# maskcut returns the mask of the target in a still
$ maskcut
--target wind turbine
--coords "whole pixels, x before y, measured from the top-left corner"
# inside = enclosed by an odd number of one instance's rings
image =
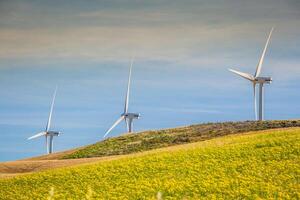
[[[59,136],[61,133],[57,131],[50,131],[50,127],[51,123],[53,109],[56,96],[57,90],[57,86],[56,89],[55,89],[52,101],[49,115],[45,131],[39,133],[35,135],[28,138],[28,140],[29,140],[43,136],[45,136],[46,141],[46,145],[47,153],[50,154],[52,153],[53,149],[53,137],[55,136]],[[48,144],[48,136],[50,140]]]
[[[263,50],[262,54],[258,63],[255,74],[253,75],[246,73],[240,72],[232,69],[228,69],[232,72],[252,82],[253,86],[254,102],[255,118],[257,121],[257,114],[256,95],[256,84],[259,84],[259,113],[258,120],[261,121],[264,119],[264,84],[269,84],[272,82],[272,78],[270,77],[261,77],[260,75],[262,66],[267,48],[274,28],[272,27]]]
[[[112,130],[114,128],[122,121],[125,120],[126,125],[128,133],[132,132],[133,126],[133,121],[134,119],[138,119],[140,118],[140,114],[138,113],[132,113],[128,112],[129,96],[130,92],[131,76],[132,68],[133,64],[133,60],[132,58],[129,72],[129,76],[128,80],[127,91],[125,100],[124,111],[121,115],[121,117],[116,121],[115,122],[107,131],[103,137],[105,138]]]

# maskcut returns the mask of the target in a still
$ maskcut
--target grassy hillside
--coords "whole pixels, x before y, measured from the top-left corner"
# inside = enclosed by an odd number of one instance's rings
[[[227,136],[205,141],[171,147],[125,156],[119,159],[103,161],[93,164],[52,170],[6,179],[0,179],[0,199],[12,200],[19,199],[88,199],[156,199],[161,197],[165,199],[198,199],[202,198],[213,199],[259,199],[300,199],[300,164],[299,160],[300,150],[300,128],[270,130],[248,134]]]
[[[74,158],[85,158],[127,154],[164,147],[193,142],[201,141],[221,136],[251,131],[263,130],[275,128],[300,127],[300,120],[282,120],[278,121],[268,121],[258,122],[254,121],[238,122],[214,123],[210,123],[177,128],[154,131],[148,131],[136,134],[127,134],[114,138],[110,138],[92,145],[77,150],[60,157],[65,159]]]

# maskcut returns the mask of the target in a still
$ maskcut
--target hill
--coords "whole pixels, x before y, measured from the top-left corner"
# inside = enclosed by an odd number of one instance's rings
[[[194,143],[158,149],[150,151],[123,156],[117,159],[109,159],[90,164],[80,166],[57,169],[6,179],[0,179],[0,199],[103,199],[199,199],[203,198],[214,199],[300,199],[299,191],[300,165],[299,161],[300,149],[300,129],[296,128],[261,131],[238,135],[232,135]]]
[[[247,132],[254,131],[278,128],[296,127],[300,127],[300,120],[279,120],[275,121],[265,121],[259,122],[255,121],[235,122],[213,123],[209,123],[176,128],[152,131],[147,131],[139,133],[127,134],[119,136],[120,137],[110,138],[76,150],[71,152],[68,152],[61,154],[55,158],[62,159],[87,158],[129,154],[154,149],[188,143],[202,141],[222,136]]]

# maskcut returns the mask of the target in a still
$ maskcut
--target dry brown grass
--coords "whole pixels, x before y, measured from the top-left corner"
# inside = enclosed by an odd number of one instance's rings
[[[54,160],[61,159],[65,156],[69,155],[83,148],[85,148],[85,146],[82,147],[73,149],[59,152],[54,153],[46,155],[38,156],[36,157],[26,158],[19,161],[26,161],[43,160]]]
[[[5,162],[1,162],[0,165],[0,178],[7,178],[12,177],[18,175],[31,173],[52,169],[66,167],[74,166],[79,165],[91,163],[99,161],[110,160],[117,159],[118,156],[109,156],[111,157],[86,158],[78,159],[58,160],[60,159],[46,160],[44,156],[42,160],[36,160],[39,158],[33,158],[30,160],[22,160]],[[49,156],[49,158],[53,158],[51,157]]]

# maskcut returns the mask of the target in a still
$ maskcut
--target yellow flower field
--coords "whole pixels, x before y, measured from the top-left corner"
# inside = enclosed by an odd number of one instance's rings
[[[300,128],[292,128],[291,129],[273,130],[254,132],[248,134],[227,136],[206,141],[176,146],[128,156],[113,160],[102,161],[92,164],[52,170],[0,180],[0,198],[5,200],[28,199],[300,199]]]

